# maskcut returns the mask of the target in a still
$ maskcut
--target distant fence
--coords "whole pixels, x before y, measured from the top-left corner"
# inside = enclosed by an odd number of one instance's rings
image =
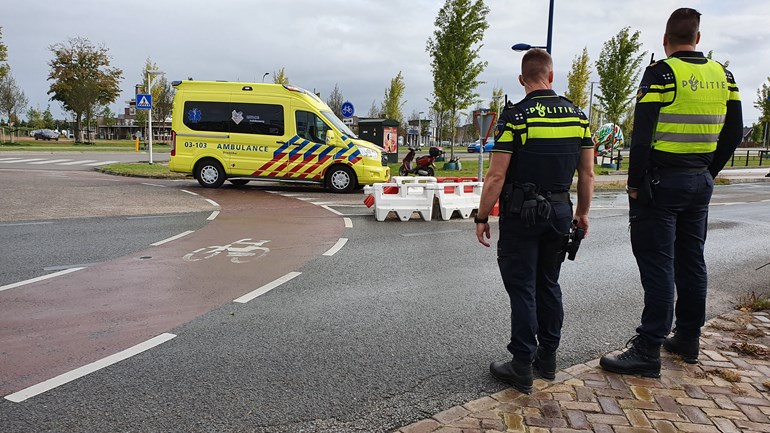
[[[764,164],[770,164],[770,150],[764,149],[739,149],[734,152],[731,159],[730,164],[731,167],[738,166],[742,166],[746,167],[751,166],[761,166]]]

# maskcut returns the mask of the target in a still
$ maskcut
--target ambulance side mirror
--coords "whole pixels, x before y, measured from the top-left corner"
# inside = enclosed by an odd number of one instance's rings
[[[334,146],[339,145],[339,141],[334,130],[330,129],[326,131],[326,144]]]

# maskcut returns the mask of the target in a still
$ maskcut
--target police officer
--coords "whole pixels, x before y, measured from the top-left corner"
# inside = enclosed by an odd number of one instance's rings
[[[663,43],[667,58],[647,67],[638,91],[627,184],[630,209],[629,214],[632,249],[638,265],[644,290],[644,307],[636,336],[630,339],[625,352],[600,358],[600,366],[606,370],[623,374],[638,374],[649,377],[660,377],[660,347],[678,355],[689,363],[697,363],[700,330],[705,320],[707,274],[703,251],[707,229],[708,208],[713,190],[713,180],[724,166],[741,140],[743,123],[738,89],[731,73],[720,64],[707,58],[695,50],[700,38],[700,12],[689,8],[680,8],[673,12],[667,22]],[[676,329],[673,337],[665,339],[671,330],[674,312],[676,315]]]
[[[490,228],[487,218],[496,201],[500,199],[500,238],[498,242],[498,264],[511,306],[511,339],[507,347],[513,360],[491,363],[490,370],[494,377],[528,394],[532,390],[533,368],[541,377],[552,380],[555,376],[556,352],[560,342],[563,314],[561,291],[558,281],[561,264],[559,250],[563,248],[573,217],[569,191],[576,167],[578,171],[578,206],[574,217],[578,226],[588,232],[588,213],[593,190],[593,146],[586,116],[568,100],[560,97],[552,90],[553,64],[550,55],[543,50],[531,49],[523,57],[519,82],[525,87],[526,97],[517,104],[508,104],[501,114],[496,128],[495,141],[475,223],[478,241],[489,248]]]

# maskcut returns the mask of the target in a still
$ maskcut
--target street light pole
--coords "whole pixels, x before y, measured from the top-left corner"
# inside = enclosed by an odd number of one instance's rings
[[[268,72],[264,73],[264,74],[262,78],[262,79],[263,84],[265,79],[269,74],[269,72]]]
[[[419,112],[418,115],[418,143],[417,143],[419,148],[420,146],[422,133],[421,126],[421,115],[425,113],[423,112]]]
[[[550,0],[548,29],[547,42],[547,46],[533,46],[529,44],[523,43],[518,43],[512,46],[513,51],[526,51],[533,48],[545,49],[550,55],[552,52],[552,42],[553,24],[553,20],[554,0]]]
[[[153,163],[153,147],[152,139],[153,141],[152,128],[152,104],[148,112],[148,134],[149,142],[148,140],[149,158],[149,164],[152,165]],[[152,75],[160,75],[164,72],[157,70],[151,70],[147,69],[148,85],[148,93],[152,96]],[[152,103],[154,104],[154,100]]]

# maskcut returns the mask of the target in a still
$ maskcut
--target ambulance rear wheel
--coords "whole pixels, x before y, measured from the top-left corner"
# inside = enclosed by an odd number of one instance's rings
[[[215,160],[210,159],[199,162],[196,168],[196,178],[201,186],[207,188],[218,188],[224,183],[226,175],[220,163]]]
[[[349,193],[357,186],[357,179],[353,170],[346,166],[340,165],[333,167],[327,172],[325,182],[326,186],[331,192],[340,193]]]

